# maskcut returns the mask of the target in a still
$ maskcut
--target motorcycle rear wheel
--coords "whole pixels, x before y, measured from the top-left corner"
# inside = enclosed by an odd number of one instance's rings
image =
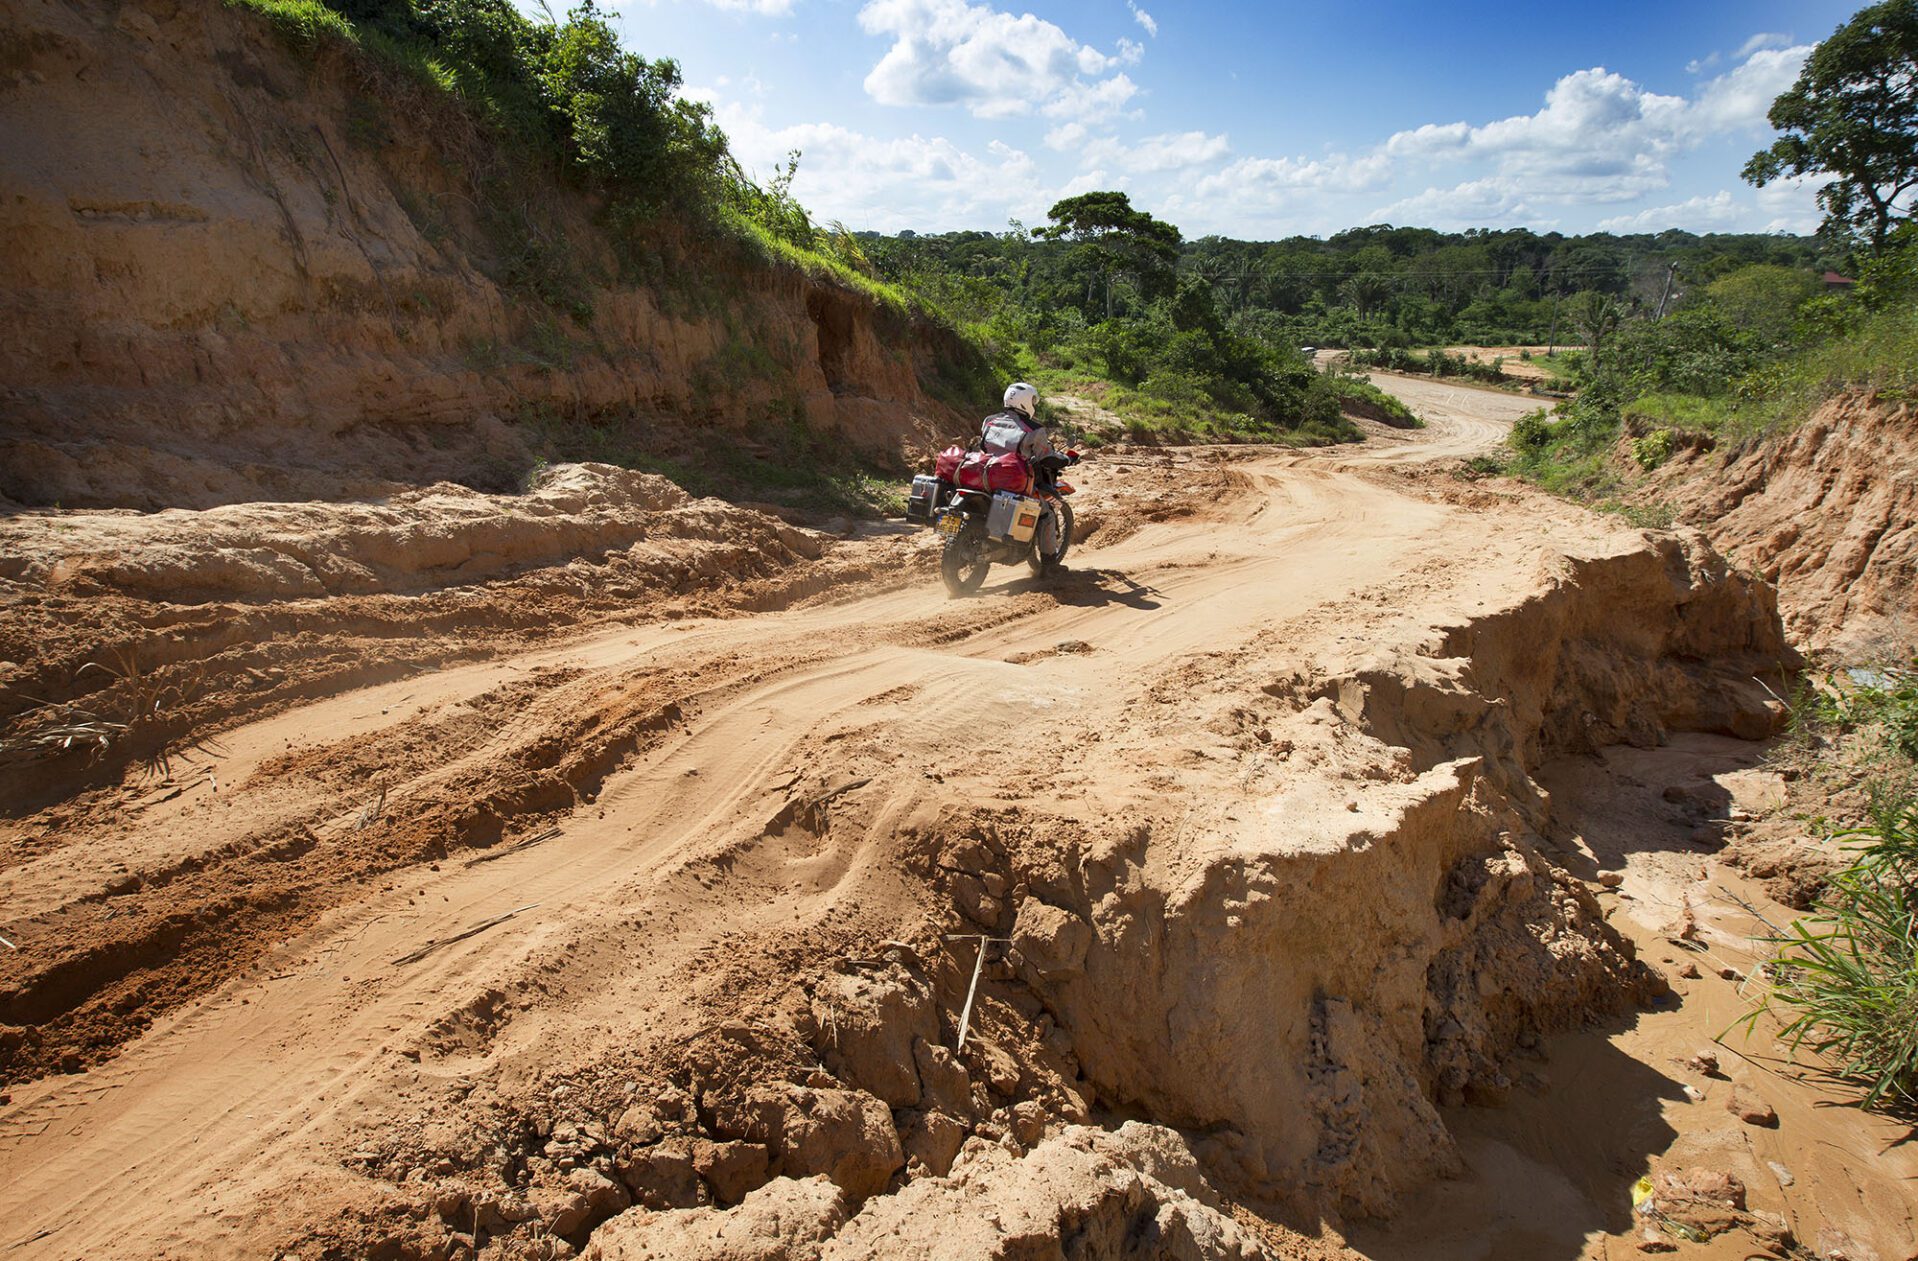
[[[1073,539],[1073,514],[1070,504],[1060,498],[1047,501],[1047,510],[1056,514],[1059,533],[1059,546],[1051,556],[1042,555],[1035,541],[1028,558],[1029,566],[1036,577],[1049,578],[1063,571],[1064,561]]]
[[[941,576],[950,596],[959,597],[973,594],[982,586],[991,564],[985,553],[984,526],[977,518],[968,518],[960,530],[948,538],[942,550],[940,565]]]

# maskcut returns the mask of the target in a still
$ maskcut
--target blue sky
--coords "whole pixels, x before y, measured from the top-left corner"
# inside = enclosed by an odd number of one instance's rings
[[[1748,187],[1737,171],[1772,135],[1763,115],[1810,49],[1856,10],[1855,1],[1439,5],[1389,0],[1363,6],[1103,0],[731,0],[603,0],[630,49],[679,60],[690,94],[710,102],[745,165],[764,178],[790,148],[803,151],[795,190],[817,219],[882,230],[1002,229],[1010,217],[1037,224],[1058,197],[1113,186],[1186,232],[1263,239],[1383,222],[1449,228],[1522,226],[1561,231],[1810,231],[1818,220],[1811,186]]]

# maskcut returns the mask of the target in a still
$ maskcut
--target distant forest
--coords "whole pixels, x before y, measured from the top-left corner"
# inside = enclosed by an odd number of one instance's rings
[[[1580,293],[1610,294],[1629,313],[1653,314],[1735,271],[1756,264],[1819,270],[1844,267],[1848,250],[1814,237],[1756,234],[1540,234],[1524,229],[1442,232],[1428,228],[1375,226],[1348,229],[1326,239],[1300,237],[1261,243],[1214,236],[1179,243],[1176,274],[1204,281],[1219,312],[1241,332],[1281,346],[1404,347],[1452,344],[1580,343],[1569,314]],[[1037,239],[1016,221],[1007,232],[962,231],[935,235],[860,233],[860,245],[881,276],[925,295],[962,322],[1015,333],[1017,340],[1042,346],[1108,320],[1144,314],[1158,290],[1063,239]]]

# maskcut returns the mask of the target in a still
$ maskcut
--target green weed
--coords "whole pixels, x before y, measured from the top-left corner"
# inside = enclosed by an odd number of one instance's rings
[[[1770,1009],[1785,1019],[1783,1033],[1796,1053],[1807,1049],[1830,1065],[1835,1074],[1858,1084],[1864,1108],[1909,1109],[1918,1104],[1918,661],[1911,668],[1857,671],[1799,699],[1793,709],[1808,745],[1820,727],[1848,735],[1862,749],[1861,764],[1869,775],[1865,824],[1829,836],[1852,851],[1852,863],[1829,879],[1827,892],[1809,915],[1767,941],[1778,951],[1770,966],[1772,984],[1764,1005],[1747,1022]]]

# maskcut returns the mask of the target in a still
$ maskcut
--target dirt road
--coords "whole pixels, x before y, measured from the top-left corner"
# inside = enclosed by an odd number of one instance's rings
[[[226,731],[155,784],[26,813],[3,823],[6,1023],[40,1030],[26,1063],[87,1070],[18,1082],[0,1111],[6,1245],[18,1257],[262,1256],[304,1238],[377,1242],[454,1170],[519,1175],[547,1140],[527,1117],[573,1099],[606,1116],[711,1031],[791,1007],[798,973],[902,939],[928,951],[949,919],[917,874],[954,871],[940,847],[967,816],[1043,820],[1046,842],[1129,818],[1177,821],[1243,791],[1251,771],[1218,748],[1244,708],[1219,678],[1294,676],[1525,599],[1545,557],[1629,553],[1638,537],[1558,505],[1391,471],[1488,449],[1528,401],[1490,392],[1390,379],[1430,427],[1365,449],[1246,457],[1217,452],[1118,455],[1086,464],[1081,482],[1131,488],[1106,500],[1068,581],[1046,590],[1002,569],[977,599],[950,602],[924,567],[924,540],[893,542],[903,569],[780,612],[613,624],[500,657],[314,699]],[[997,915],[1008,890],[986,883],[979,917]]]

